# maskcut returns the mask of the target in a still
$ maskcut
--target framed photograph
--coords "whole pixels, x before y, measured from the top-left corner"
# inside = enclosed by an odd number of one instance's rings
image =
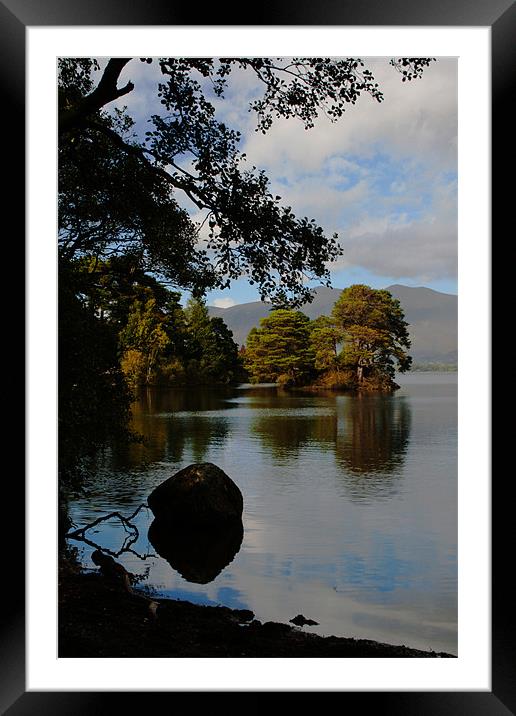
[[[502,517],[491,525],[491,505],[501,510],[503,498],[491,483],[491,215],[499,220],[506,212],[508,189],[494,174],[491,181],[491,131],[494,159],[502,156],[497,137],[512,143],[505,106],[514,60],[515,7],[507,0],[473,6],[462,0],[445,10],[413,6],[405,2],[344,4],[337,9],[290,6],[288,2],[267,9],[267,14],[236,22],[208,9],[200,24],[193,11],[170,8],[165,4],[136,3],[129,10],[120,1],[82,7],[78,2],[46,2],[37,7],[25,0],[1,0],[3,52],[6,55],[1,67],[4,96],[9,99],[11,118],[4,132],[12,152],[8,202],[26,196],[27,342],[27,479],[25,496],[21,484],[14,486],[11,502],[21,506],[25,499],[26,564],[11,551],[5,570],[14,570],[18,595],[3,622],[1,657],[2,708],[11,715],[47,711],[54,713],[98,713],[114,709],[113,696],[128,698],[133,709],[142,697],[172,691],[279,691],[345,692],[345,698],[387,704],[391,713],[470,713],[508,714],[516,709],[514,681],[512,678],[509,602],[502,556],[510,542],[509,520]],[[58,649],[57,541],[63,537],[57,508],[57,135],[58,135],[57,61],[61,58],[97,58],[97,77],[115,73],[113,88],[140,123],[153,111],[147,90],[129,97],[143,70],[155,67],[157,57],[199,58],[198,70],[218,97],[218,84],[233,70],[222,62],[217,75],[202,65],[203,58],[323,57],[314,75],[315,89],[332,97],[323,58],[367,57],[383,79],[381,64],[395,58],[390,70],[416,84],[427,69],[422,57],[442,63],[431,88],[434,125],[421,110],[419,128],[429,122],[426,132],[420,131],[415,142],[428,141],[425,150],[438,166],[434,174],[418,174],[417,161],[411,167],[410,138],[402,114],[402,102],[397,111],[385,114],[384,125],[373,119],[369,135],[354,133],[351,119],[348,138],[320,131],[318,147],[327,155],[325,174],[334,172],[338,192],[319,194],[308,148],[294,159],[283,148],[291,139],[273,126],[269,147],[257,131],[256,141],[245,138],[252,155],[277,171],[266,205],[269,225],[273,224],[280,189],[295,207],[300,194],[313,194],[307,204],[320,223],[330,216],[331,228],[341,228],[342,200],[355,209],[347,208],[350,264],[338,264],[342,280],[364,289],[365,282],[375,286],[368,301],[387,283],[397,305],[404,277],[417,275],[409,262],[424,261],[428,287],[440,296],[456,293],[458,297],[458,412],[441,419],[441,431],[458,432],[458,450],[449,444],[449,464],[442,453],[410,453],[414,472],[423,459],[428,467],[427,484],[420,483],[417,500],[407,499],[407,509],[415,512],[392,539],[394,548],[370,544],[346,559],[345,580],[364,577],[360,554],[382,563],[366,577],[371,581],[382,579],[378,592],[389,588],[385,580],[395,579],[400,570],[415,587],[400,597],[394,588],[390,597],[358,609],[360,590],[352,592],[357,638],[408,645],[422,651],[455,658],[408,658],[403,651],[373,658],[375,651],[357,653],[358,657],[252,653],[265,658],[238,658],[232,651],[217,658],[213,654],[118,653],[107,647],[98,658],[80,645],[89,643],[78,629],[62,640]],[[260,440],[272,468],[283,467],[285,475],[295,474],[299,450],[309,444],[314,451],[312,468],[340,461],[350,479],[335,492],[343,489],[350,504],[384,506],[376,512],[376,520],[394,519],[384,504],[400,492],[392,480],[403,473],[408,450],[417,448],[416,440],[410,442],[411,411],[417,410],[417,396],[409,390],[403,413],[398,406],[387,413],[361,406],[360,416],[351,411],[330,417],[323,400],[307,398],[305,411],[318,419],[309,423],[305,416],[292,428],[293,422],[271,419],[270,414],[281,418],[284,405],[263,402],[268,418],[255,418],[251,440]],[[293,549],[273,568],[273,552],[250,542],[239,558],[240,572],[230,571],[218,592],[199,586],[207,584],[238,554],[243,536],[219,544],[207,539],[195,550],[190,543],[185,553],[172,553],[155,528],[148,546],[164,557],[182,577],[168,585],[170,597],[209,605],[223,603],[242,612],[248,608],[270,624],[288,620],[283,615],[294,608],[288,593],[301,588],[302,576],[291,577]],[[217,214],[216,201],[225,201],[224,187],[207,182],[199,189],[187,164],[172,165],[175,184],[187,194],[193,205],[208,211],[195,217],[206,253],[189,254],[189,228],[182,225],[184,208],[161,199],[157,185],[151,188],[153,206],[166,214],[184,240],[183,256],[173,258],[179,279],[190,283],[192,271],[212,292],[211,318],[220,338],[225,312],[236,304],[257,300],[240,286],[234,294],[214,275],[210,252],[235,240],[229,224]],[[159,431],[158,417],[177,411],[196,438],[185,437],[180,458],[165,458],[157,437],[154,465],[163,461],[164,476],[172,463],[206,464],[213,454],[223,456],[231,444],[227,435],[227,407],[198,405],[189,391],[188,399],[172,407],[164,400],[158,410],[146,403],[142,421],[153,415],[152,441]],[[128,568],[146,556],[131,518],[123,524],[126,535],[123,548],[118,553],[111,543],[104,551],[92,530],[87,541],[79,528],[89,520],[92,528],[99,526],[106,512],[135,516],[133,500],[108,503],[109,509],[87,510],[75,503],[69,530],[76,529],[83,567],[102,564],[103,554],[129,553]],[[304,66],[292,87],[278,91],[274,72],[278,68],[267,66],[269,103],[276,111],[255,105],[264,137],[279,117],[299,116],[309,128],[313,119],[297,107],[308,107],[314,95],[298,96],[307,74]],[[123,371],[127,379],[157,371],[156,364],[139,365],[142,359],[127,327],[137,319],[142,327],[148,307],[155,304],[159,292],[152,282],[145,284],[143,302],[132,302],[134,316],[127,320]],[[281,302],[275,295],[266,274],[278,271],[284,284],[297,291],[292,271],[283,273],[273,247],[265,243],[258,257],[253,254],[248,275],[260,288],[259,298]],[[309,613],[310,605],[326,603],[325,624],[335,625],[341,617],[337,566],[332,581],[335,601],[327,589],[331,557],[320,580],[326,579],[326,588],[318,592],[310,581],[311,597],[301,602],[303,614],[297,614],[316,636],[318,614]],[[402,269],[390,269],[388,252],[375,241],[376,224],[384,219],[362,202],[360,177],[369,179],[378,203],[390,207],[390,222],[382,231],[396,236],[396,250],[405,258]],[[291,536],[305,554],[332,540],[320,540],[307,503],[293,498]],[[388,424],[389,440],[379,441],[375,431],[372,447],[343,442],[327,462],[325,434],[339,428],[339,419],[350,436],[360,423],[362,444],[369,434],[363,426]],[[354,164],[353,146],[365,156],[368,135],[371,146],[382,133],[392,142],[406,143],[405,153],[395,168],[379,151]],[[423,532],[427,526],[422,500],[431,494],[428,482],[432,477],[439,486],[447,469],[454,482],[458,458],[458,484],[442,491],[432,504],[434,527],[418,542],[417,524]],[[208,153],[196,158],[202,176],[204,162],[214,161],[220,167],[237,141],[225,125],[218,125],[212,138],[191,141],[218,142],[216,160]],[[191,347],[188,359],[160,368],[173,385],[178,376],[208,370]],[[380,380],[380,368],[371,369],[362,342],[355,374],[351,367],[354,354],[346,354],[347,380]],[[147,198],[127,183],[120,203],[121,226],[134,206],[135,216]],[[275,603],[286,605],[261,616],[254,601],[239,597],[245,592],[273,590]],[[440,161],[449,129],[458,110],[458,144],[450,152],[458,152],[458,164]],[[250,339],[240,359],[254,382],[265,383],[270,373],[253,361]],[[265,401],[264,394],[249,393],[243,401],[232,394],[224,397],[230,408],[240,410],[240,426],[247,420],[245,400]],[[295,386],[300,372],[316,369],[296,366],[277,370],[271,381]],[[361,84],[357,96],[345,97],[350,105],[363,93],[380,92],[366,74],[355,73],[350,86]],[[241,271],[248,254],[227,252],[225,260],[219,259],[226,273]],[[317,231],[304,225],[303,231],[314,231],[310,241],[312,265],[337,258],[338,252],[317,255]],[[163,134],[148,139],[157,157],[169,135],[161,126],[159,118],[148,128]],[[122,113],[100,129],[111,140],[114,130],[130,132]],[[107,242],[108,252],[95,260],[95,268],[109,255],[110,266],[129,254]],[[225,176],[242,182],[241,191],[259,191],[228,162]],[[203,103],[188,105],[189,121],[201,116],[205,127],[214,127],[202,112],[209,111]],[[191,304],[174,303],[176,313],[187,314],[186,325],[194,325],[195,290]],[[267,525],[248,521],[257,541],[274,532],[272,518]],[[64,243],[75,247],[85,239],[74,230],[73,218],[67,227]],[[404,354],[398,344],[385,364],[386,381],[394,359],[404,369]],[[206,427],[192,424],[192,414],[210,409],[209,436]],[[252,97],[241,77],[247,68],[242,64],[235,73],[241,97]],[[432,593],[434,578],[451,584],[448,595]],[[422,348],[415,361],[437,361],[440,354]],[[328,528],[335,539],[346,540],[351,530],[339,532],[328,515]],[[90,329],[70,312],[70,325],[81,335]],[[343,170],[343,149],[340,155],[334,149],[336,142],[348,142],[348,162]],[[362,476],[382,473],[381,488],[366,484]],[[176,79],[182,71],[181,65],[172,63],[160,70]],[[95,366],[104,371],[100,337],[95,345]],[[456,200],[458,198],[458,284],[450,279],[457,261]],[[158,273],[162,252],[151,253],[150,272]],[[221,457],[223,467],[245,470],[245,464]],[[403,561],[402,530],[414,554]],[[79,194],[72,172],[68,178],[71,195],[75,203]],[[269,565],[256,570],[251,559],[253,551]],[[315,278],[325,277],[317,270],[303,284],[312,292]],[[72,69],[77,82],[94,67]],[[148,504],[158,522],[160,496]],[[103,200],[96,194],[93,207],[83,209],[93,216]],[[158,589],[162,575],[157,569],[148,584]],[[19,147],[26,145],[27,171],[25,178]],[[236,109],[228,111],[223,121],[242,120]],[[67,115],[66,120],[87,127],[86,118]],[[156,329],[153,334],[164,345],[173,339]],[[340,112],[338,99],[325,108],[338,117]],[[436,220],[428,207],[439,202],[442,210]],[[161,90],[162,103],[169,110],[174,101]],[[132,238],[126,242],[132,257],[138,249]],[[215,556],[206,572],[205,553],[212,551]],[[125,57],[136,57],[125,77]],[[304,529],[312,536],[303,541],[302,529],[294,523],[304,521]],[[196,571],[195,554],[202,552],[204,561]],[[220,453],[207,451],[206,445],[222,445]],[[118,456],[129,472],[136,464]],[[108,391],[105,395],[105,411],[112,407]],[[308,568],[306,560],[296,567],[299,574]],[[370,241],[366,250],[353,237]],[[358,511],[353,507],[346,515],[351,521]],[[207,191],[218,197],[212,208]],[[124,151],[130,156],[134,144],[124,145]],[[250,326],[242,328],[242,346]],[[26,136],[21,122],[25,105]],[[369,268],[353,273],[354,264]],[[167,312],[175,299],[167,295]],[[23,538],[14,552],[21,556]],[[275,575],[289,576],[284,585]],[[262,65],[250,68],[260,76]],[[69,150],[75,155],[82,150],[75,146]],[[274,503],[265,507],[274,516]],[[271,577],[268,588],[259,582]],[[124,242],[131,230],[123,228]],[[418,245],[413,232],[421,231]],[[282,214],[282,226],[291,219]],[[415,253],[407,257],[405,245]],[[192,334],[183,339],[193,345]],[[87,204],[88,193],[79,199]],[[403,243],[409,233],[412,243]],[[326,509],[331,514],[330,495]]]

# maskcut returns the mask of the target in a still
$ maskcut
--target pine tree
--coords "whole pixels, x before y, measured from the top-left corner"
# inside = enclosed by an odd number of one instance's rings
[[[338,358],[338,351],[339,343],[343,340],[341,335],[330,317],[322,315],[311,322],[310,327],[310,342],[315,358],[315,369],[322,370],[338,369],[339,365]]]
[[[314,355],[310,343],[310,320],[302,312],[286,309],[273,310],[269,315],[261,320],[259,328],[252,329],[248,337],[244,359],[244,364],[250,375],[252,382],[278,382],[284,384],[300,384],[306,381],[314,369]]]
[[[187,369],[194,380],[201,382],[226,383],[233,381],[240,372],[241,364],[238,353],[238,347],[234,340],[231,330],[226,326],[221,318],[210,318],[205,302],[200,299],[191,297],[188,302],[184,312],[186,320],[187,332]]]

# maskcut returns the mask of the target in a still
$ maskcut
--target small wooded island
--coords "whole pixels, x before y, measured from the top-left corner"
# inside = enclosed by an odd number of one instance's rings
[[[407,324],[399,301],[386,290],[377,290],[365,285],[353,285],[343,291],[333,308],[331,316],[320,316],[312,321],[300,311],[278,309],[262,320],[259,328],[251,330],[244,353],[244,364],[253,382],[274,382],[288,386],[308,386],[349,390],[393,391],[397,388],[394,378],[395,371],[404,372],[410,368],[411,359],[407,352],[410,346]]]

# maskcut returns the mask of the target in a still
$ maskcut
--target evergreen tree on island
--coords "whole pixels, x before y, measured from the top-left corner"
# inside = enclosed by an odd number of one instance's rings
[[[404,319],[404,314],[399,301],[392,296],[389,291],[374,289],[365,285],[357,284],[343,290],[332,311],[332,322],[343,344],[343,348],[339,357],[342,367],[352,373],[353,381],[358,388],[366,388],[395,389],[394,375],[396,370],[402,373],[410,369],[412,359],[407,352],[411,345],[407,328],[408,324]]]
[[[310,345],[310,319],[300,311],[285,309],[278,309],[273,311],[265,318],[261,319],[259,328],[253,328],[248,337],[246,349],[244,356],[244,365],[248,371],[252,382],[275,382],[286,385],[297,385],[306,383],[313,375],[314,361],[314,355]]]
[[[408,354],[410,341],[404,314],[399,301],[386,290],[379,290],[363,285],[354,285],[344,290],[333,308],[331,317],[321,316],[311,322],[302,312],[284,309],[272,311],[268,317],[261,320],[260,327],[252,329],[248,337],[244,363],[253,382],[273,382],[296,386],[313,384],[322,387],[355,390],[373,390],[392,391],[398,387],[394,381],[395,372],[409,371],[412,359]]]

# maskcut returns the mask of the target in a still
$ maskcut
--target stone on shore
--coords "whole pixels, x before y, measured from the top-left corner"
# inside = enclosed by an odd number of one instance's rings
[[[229,476],[222,470],[212,463],[195,463],[183,469],[156,487],[148,498],[148,504],[154,515],[161,523],[166,522],[175,527],[182,525],[186,526],[215,527],[241,521],[243,509],[243,499],[241,491]]]

